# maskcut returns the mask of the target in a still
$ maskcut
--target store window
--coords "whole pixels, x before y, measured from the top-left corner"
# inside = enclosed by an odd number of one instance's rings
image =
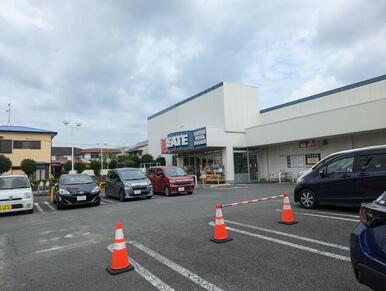
[[[0,153],[12,153],[12,140],[8,140],[2,139],[0,141]]]

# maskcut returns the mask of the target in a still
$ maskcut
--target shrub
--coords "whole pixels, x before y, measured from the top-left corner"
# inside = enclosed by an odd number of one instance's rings
[[[11,160],[3,155],[0,155],[0,175],[4,173],[9,171],[11,169],[12,165],[12,164]]]
[[[148,154],[144,154],[141,159],[141,163],[153,163],[154,161],[153,157],[151,156],[153,155]]]
[[[72,167],[72,163],[71,161],[67,161],[63,166],[63,167],[67,174],[68,173],[71,171]]]
[[[86,165],[82,162],[77,162],[74,164],[74,168],[79,174],[81,173],[86,169]]]
[[[94,170],[94,173],[96,176],[100,176],[101,165],[99,160],[92,160],[90,163],[90,169]]]
[[[36,171],[37,167],[37,165],[35,161],[31,159],[25,159],[21,162],[21,166],[20,167],[23,172],[29,177]]]

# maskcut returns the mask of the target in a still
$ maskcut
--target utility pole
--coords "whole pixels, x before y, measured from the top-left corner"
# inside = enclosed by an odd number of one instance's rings
[[[10,126],[11,124],[11,103],[9,99],[8,108],[6,111],[8,114],[8,120],[7,125]]]
[[[81,125],[81,123],[80,122],[68,121],[63,121],[63,124],[71,129],[71,163],[72,169],[70,173],[73,174],[74,172],[74,139],[73,134],[74,136],[74,130],[75,128],[79,128]]]

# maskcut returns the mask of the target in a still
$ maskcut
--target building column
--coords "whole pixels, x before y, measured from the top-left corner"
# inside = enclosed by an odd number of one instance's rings
[[[231,146],[227,146],[222,152],[222,158],[225,170],[225,174],[226,182],[229,183],[234,183],[234,164],[233,147]]]

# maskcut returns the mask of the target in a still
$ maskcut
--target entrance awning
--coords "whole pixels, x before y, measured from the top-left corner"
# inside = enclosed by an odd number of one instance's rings
[[[209,152],[220,150],[224,149],[226,147],[199,147],[201,148],[190,149],[182,150],[184,149],[179,150],[175,150],[171,152],[166,153],[169,154],[195,154]]]

